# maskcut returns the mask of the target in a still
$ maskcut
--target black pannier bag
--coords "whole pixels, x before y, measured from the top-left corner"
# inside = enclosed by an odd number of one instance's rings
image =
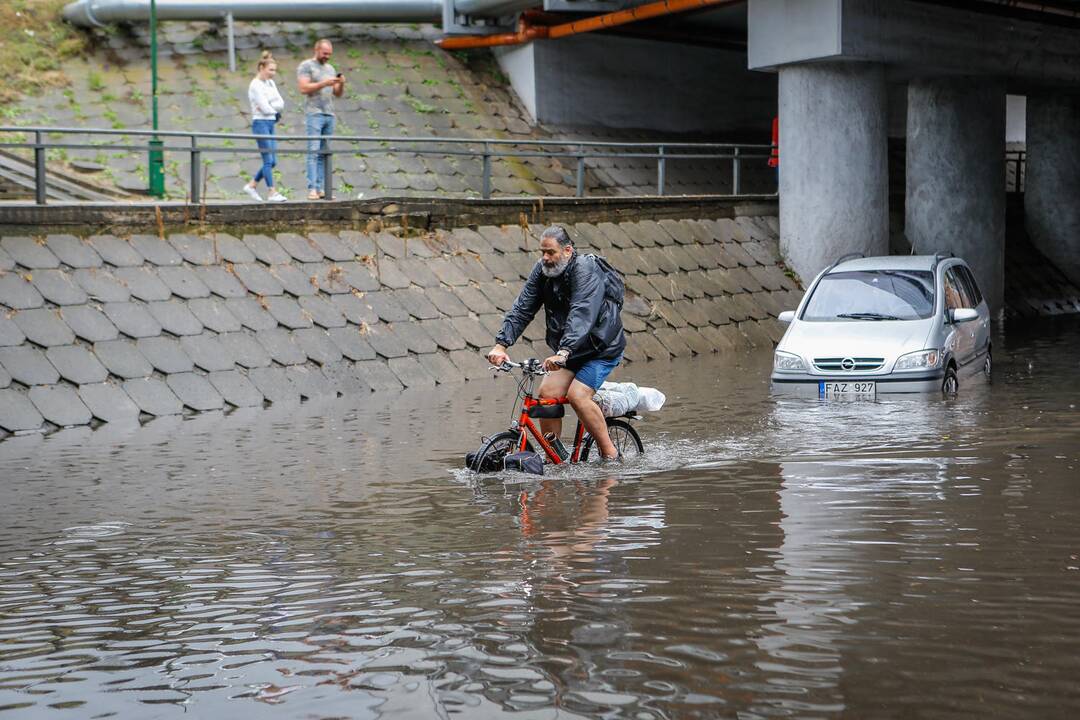
[[[466,467],[475,472],[500,472],[503,468],[502,458],[496,453],[488,453],[478,467],[477,458],[478,450],[467,454],[465,459]]]
[[[522,451],[505,456],[504,463],[504,469],[544,476],[544,464],[543,460],[537,453],[530,451]]]

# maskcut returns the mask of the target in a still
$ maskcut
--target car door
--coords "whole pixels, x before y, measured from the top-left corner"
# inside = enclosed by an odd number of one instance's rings
[[[974,341],[974,350],[977,358],[981,358],[988,349],[990,342],[990,315],[989,308],[973,274],[969,267],[959,264],[956,268],[960,280],[964,283],[973,303],[973,307],[979,312],[979,320],[973,321]]]
[[[966,294],[966,289],[958,278],[956,271],[957,265],[946,269],[943,276],[944,310],[946,327],[950,329],[950,341],[953,355],[959,367],[964,367],[974,359],[975,351],[975,321],[964,323],[956,323],[952,321],[952,310],[972,307],[972,299]]]

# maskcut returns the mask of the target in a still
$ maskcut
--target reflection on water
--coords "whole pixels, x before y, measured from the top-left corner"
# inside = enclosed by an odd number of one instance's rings
[[[670,405],[639,423],[647,457],[613,468],[558,467],[543,478],[506,474],[475,479],[460,471],[463,454],[505,424],[514,387],[505,379],[388,398],[158,420],[142,427],[112,427],[15,438],[0,444],[0,707],[13,717],[233,717],[491,717],[523,713],[528,717],[1074,717],[1080,709],[1076,639],[1080,634],[1079,325],[1054,324],[997,340],[995,384],[965,386],[957,399],[904,398],[852,403],[769,398],[767,356],[635,366],[631,379],[665,389]]]

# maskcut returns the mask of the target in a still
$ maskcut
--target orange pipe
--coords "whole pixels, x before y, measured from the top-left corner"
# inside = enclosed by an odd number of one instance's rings
[[[639,21],[703,8],[741,3],[747,0],[661,0],[633,8],[595,16],[577,21],[550,26],[532,25],[527,20],[528,16],[537,16],[529,11],[519,20],[518,32],[483,36],[461,36],[442,38],[435,43],[444,50],[466,49],[520,44],[537,39],[563,37],[610,28]]]

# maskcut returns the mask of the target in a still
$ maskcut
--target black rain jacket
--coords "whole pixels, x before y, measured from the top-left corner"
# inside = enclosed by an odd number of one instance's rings
[[[606,296],[606,279],[604,271],[592,256],[582,255],[575,250],[563,274],[551,279],[542,273],[542,260],[536,263],[514,305],[506,314],[502,327],[496,337],[496,342],[506,347],[512,346],[543,304],[546,316],[546,344],[554,350],[568,349],[569,354],[567,366],[574,369],[593,359],[616,359],[624,352],[626,342],[618,302]]]

